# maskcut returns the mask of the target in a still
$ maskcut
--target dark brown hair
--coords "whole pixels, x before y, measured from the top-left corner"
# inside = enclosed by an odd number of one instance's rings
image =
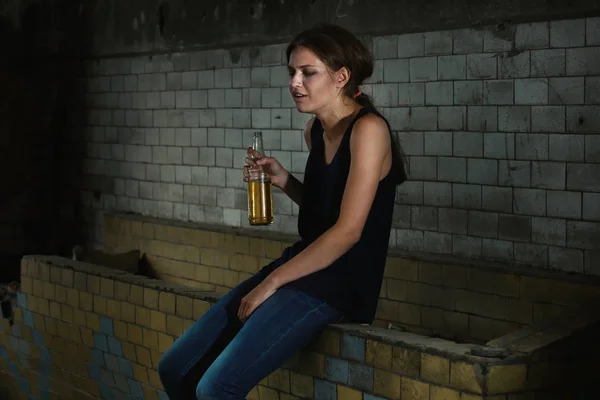
[[[356,97],[362,83],[373,74],[373,59],[370,51],[353,33],[337,25],[322,24],[304,31],[296,36],[288,46],[286,54],[288,62],[291,54],[296,48],[303,47],[309,49],[332,71],[337,71],[343,67],[348,68],[351,74],[348,82],[344,88],[344,94],[350,98],[354,98],[362,107],[375,108],[369,96],[363,93]]]
[[[344,66],[350,70],[350,78],[344,88],[344,94],[350,98],[354,98],[357,103],[364,107],[372,110],[378,115],[383,117],[376,109],[370,97],[362,91],[357,97],[356,95],[360,90],[360,85],[373,74],[373,57],[369,50],[354,34],[342,27],[330,24],[321,24],[300,33],[289,43],[286,53],[288,63],[293,51],[301,47],[311,50],[331,71],[337,71]],[[401,147],[387,120],[384,118],[391,133],[393,150],[396,154],[399,168],[396,172],[396,181],[399,185],[407,179],[405,167],[405,157]]]

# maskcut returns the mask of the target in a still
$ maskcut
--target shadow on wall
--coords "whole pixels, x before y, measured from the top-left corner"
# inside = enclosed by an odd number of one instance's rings
[[[0,87],[2,98],[9,100],[0,102],[0,172],[3,190],[0,199],[0,284],[19,280],[19,259],[25,254],[54,254],[69,255],[73,242],[79,241],[76,229],[78,190],[83,141],[84,100],[76,82],[78,77],[84,74],[82,64],[76,62],[73,41],[77,39],[77,28],[62,10],[54,7],[53,2],[43,1],[30,3],[17,18],[0,8],[0,44],[3,54],[0,58]],[[74,113],[70,113],[70,104],[78,104]],[[66,140],[67,137],[80,137],[80,141]],[[75,144],[68,147],[65,143]]]

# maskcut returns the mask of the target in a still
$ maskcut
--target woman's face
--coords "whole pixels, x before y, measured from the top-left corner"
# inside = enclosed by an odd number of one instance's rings
[[[333,99],[339,95],[340,89],[335,83],[335,73],[331,73],[326,66],[311,50],[300,47],[291,52],[288,66],[290,79],[289,86],[290,91],[297,108],[300,112],[313,113],[331,104]]]

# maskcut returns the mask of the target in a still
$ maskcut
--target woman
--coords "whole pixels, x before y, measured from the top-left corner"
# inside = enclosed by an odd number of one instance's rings
[[[202,399],[219,400],[244,399],[251,389],[305,345],[328,324],[346,321],[371,324],[375,314],[387,253],[396,189],[406,178],[401,151],[396,146],[387,121],[375,111],[368,97],[360,91],[360,84],[373,73],[373,60],[367,48],[351,33],[337,26],[325,25],[302,32],[288,45],[287,54],[290,76],[289,89],[299,111],[315,115],[307,124],[304,135],[310,152],[306,166],[304,183],[300,182],[272,158],[265,157],[257,161],[271,174],[273,184],[283,189],[299,206],[298,227],[301,240],[284,250],[281,257],[229,292],[176,341],[160,361],[158,370],[166,392],[172,400]]]

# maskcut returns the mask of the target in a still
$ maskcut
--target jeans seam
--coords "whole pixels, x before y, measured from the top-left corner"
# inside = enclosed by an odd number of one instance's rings
[[[321,304],[316,307],[312,309],[308,312],[299,320],[290,327],[283,333],[278,336],[274,341],[266,350],[262,352],[260,356],[239,375],[243,376],[250,370],[260,361],[264,358],[264,355],[268,353],[273,347],[280,343],[283,338],[295,327],[303,321],[312,314],[319,311],[320,307],[321,308],[327,305],[325,304]]]
[[[199,355],[193,359],[185,366],[180,375],[180,379],[184,379],[189,372],[194,366],[201,359],[203,355]]]

